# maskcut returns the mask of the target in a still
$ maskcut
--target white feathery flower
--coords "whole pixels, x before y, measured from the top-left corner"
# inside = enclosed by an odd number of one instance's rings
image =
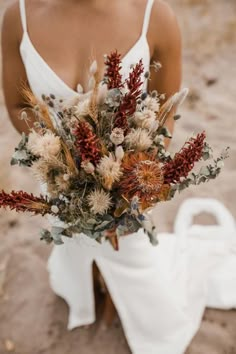
[[[91,75],[94,75],[98,70],[98,65],[96,60],[94,60],[91,65],[89,70]]]
[[[156,97],[152,97],[148,95],[145,100],[144,103],[148,110],[150,110],[154,112],[159,112],[160,106],[159,99]]]
[[[151,131],[158,128],[158,120],[156,119],[156,115],[154,111],[147,109],[144,110],[140,112],[136,112],[134,115],[134,120],[137,126],[143,128],[147,129]]]
[[[94,76],[92,76],[89,78],[88,85],[88,90],[93,90],[96,84],[96,80],[95,80]]]
[[[49,130],[43,135],[38,134],[37,132],[33,130],[29,135],[27,146],[27,147],[33,154],[37,156],[44,157],[57,156],[59,153],[61,149],[60,138],[50,131]]]
[[[128,147],[128,148],[137,150],[138,151],[144,151],[150,148],[152,144],[152,140],[150,136],[148,131],[145,129],[137,128],[139,129],[132,129],[130,133],[126,136],[125,141]]]
[[[90,209],[94,214],[98,214],[102,215],[105,214],[112,204],[111,202],[111,198],[109,194],[110,193],[108,193],[101,189],[101,190],[96,189],[89,194],[87,198]]]
[[[116,146],[115,155],[118,161],[121,161],[123,159],[124,155],[124,151],[122,146],[118,146],[117,148]]]
[[[97,167],[97,171],[100,176],[102,177],[103,181],[103,185],[106,189],[110,190],[111,189],[114,182],[119,181],[119,180],[122,175],[121,166],[120,167],[120,162],[116,160],[114,156],[110,153],[109,156],[104,156]]]
[[[177,108],[183,103],[189,92],[189,89],[187,88],[183,88],[182,90],[178,92],[173,95],[173,103]]]
[[[118,145],[122,144],[124,140],[124,133],[123,129],[119,128],[114,128],[112,131],[111,136],[110,134],[110,139],[113,144]]]
[[[75,110],[75,114],[78,116],[85,116],[89,114],[89,106],[90,102],[89,98],[87,98],[84,100],[79,101],[75,107],[74,108]]]
[[[80,84],[78,84],[76,90],[79,94],[83,94],[83,90],[84,92],[82,85]]]

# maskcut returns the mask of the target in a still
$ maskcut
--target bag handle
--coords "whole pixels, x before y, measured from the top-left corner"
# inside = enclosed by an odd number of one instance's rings
[[[189,198],[183,202],[178,212],[174,225],[174,231],[176,235],[186,235],[188,230],[193,222],[193,217],[197,215],[202,212],[206,212],[212,214],[216,219],[219,225],[226,228],[230,231],[235,232],[235,221],[232,215],[226,207],[219,201],[215,199],[207,198]]]

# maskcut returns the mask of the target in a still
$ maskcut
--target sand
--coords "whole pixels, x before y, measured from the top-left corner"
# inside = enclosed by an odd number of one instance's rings
[[[183,119],[178,122],[171,149],[179,148],[190,134],[206,129],[209,143],[214,147],[216,155],[225,146],[231,146],[231,157],[227,162],[222,175],[214,182],[186,191],[171,202],[157,208],[156,215],[160,231],[172,231],[174,218],[181,202],[185,199],[193,196],[214,197],[223,202],[236,218],[236,208],[235,204],[236,192],[235,182],[236,176],[235,102],[236,52],[236,0],[171,0],[170,2],[176,10],[183,33],[183,47],[184,71],[183,86],[190,87],[190,94],[181,111]],[[39,241],[39,229],[45,222],[40,218],[33,218],[27,215],[20,215],[8,212],[0,212],[0,354],[11,352],[19,354],[111,354],[116,353],[125,354],[130,353],[119,321],[117,319],[109,330],[105,330],[99,321],[88,329],[83,328],[68,332],[66,329],[68,309],[64,301],[54,295],[49,288],[46,261],[51,249]],[[236,354],[236,311],[206,310],[201,327],[188,349],[186,354]],[[0,111],[1,115],[0,126],[0,189],[22,189],[38,193],[38,188],[27,170],[16,167],[10,168],[9,161],[14,147],[19,138],[8,120],[1,91],[0,96]],[[1,15],[10,0],[0,0],[0,9]]]

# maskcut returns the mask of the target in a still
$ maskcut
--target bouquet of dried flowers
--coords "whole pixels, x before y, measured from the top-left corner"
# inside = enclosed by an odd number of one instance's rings
[[[184,145],[180,151],[172,155],[165,149],[164,138],[172,138],[164,123],[183,101],[187,93],[187,89],[181,90],[162,104],[163,96],[154,91],[149,94],[142,92],[143,79],[147,80],[149,76],[145,71],[141,61],[131,68],[128,78],[124,80],[121,74],[121,57],[116,51],[105,58],[106,69],[102,86],[96,62],[90,67],[90,84],[92,88],[90,93],[78,95],[70,101],[63,101],[52,94],[48,97],[44,95],[38,101],[28,89],[23,89],[27,102],[35,113],[36,122],[28,135],[24,134],[14,153],[11,163],[29,167],[40,182],[46,186],[46,194],[38,197],[21,191],[9,193],[0,192],[0,207],[8,207],[17,211],[26,211],[42,215],[49,214],[62,223],[58,226],[52,226],[51,230],[42,230],[40,237],[48,242],[54,241],[57,245],[63,243],[62,236],[72,237],[76,233],[83,233],[99,242],[104,237],[108,238],[117,250],[119,236],[135,232],[140,228],[144,229],[153,245],[157,243],[155,227],[150,220],[148,211],[158,203],[172,199],[177,191],[181,191],[191,185],[196,185],[214,178],[218,175],[223,165],[223,161],[228,155],[227,149],[211,164],[201,167],[198,173],[192,172],[195,163],[201,160],[207,160],[212,157],[212,150],[205,141],[205,132],[193,136]],[[24,110],[20,119],[29,120]],[[177,120],[181,116],[172,114],[172,119]]]

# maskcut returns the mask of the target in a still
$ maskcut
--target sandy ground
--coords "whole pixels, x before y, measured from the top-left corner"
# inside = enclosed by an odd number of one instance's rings
[[[171,0],[170,2],[176,10],[182,28],[184,43],[184,76],[183,85],[190,87],[191,91],[188,99],[182,109],[183,118],[178,124],[172,148],[180,147],[185,140],[191,133],[206,129],[209,141],[217,153],[226,145],[231,145],[231,158],[227,162],[223,173],[218,179],[210,184],[188,190],[171,202],[158,208],[156,214],[160,230],[172,230],[173,221],[180,203],[186,198],[192,196],[211,196],[223,201],[236,218],[236,208],[235,204],[236,192],[235,182],[236,176],[235,104],[236,50],[236,0]],[[49,287],[46,264],[50,249],[39,241],[38,232],[43,223],[42,218],[32,218],[27,215],[17,215],[13,213],[0,212],[0,221],[0,354],[11,352],[19,354],[96,354],[130,353],[119,322],[115,322],[110,329],[105,331],[99,321],[88,329],[77,329],[71,332],[66,331],[68,311],[66,304],[52,293]],[[207,310],[200,329],[188,349],[187,354],[236,354],[236,312]],[[0,93],[0,108],[1,112],[0,129],[0,187],[9,190],[13,188],[37,192],[38,188],[31,178],[27,170],[9,167],[9,160],[14,147],[19,137],[8,121],[1,92]],[[0,0],[0,9],[1,15],[10,0]]]

